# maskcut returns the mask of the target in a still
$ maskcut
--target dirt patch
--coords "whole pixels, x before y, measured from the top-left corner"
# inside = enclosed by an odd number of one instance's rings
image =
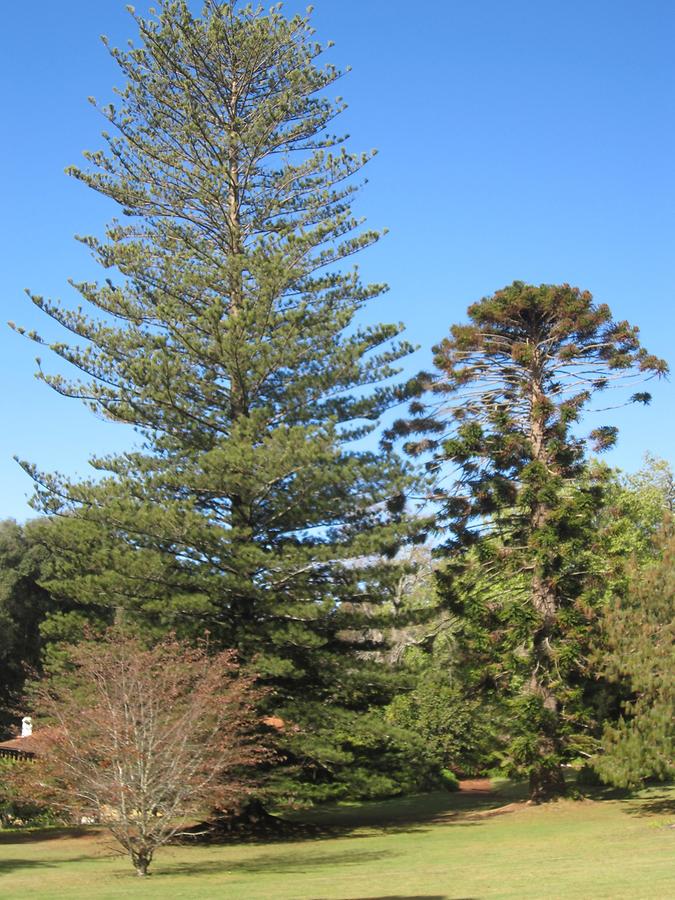
[[[528,806],[527,802],[523,801],[515,801],[493,809],[479,810],[465,817],[471,819],[487,818],[526,809]]]
[[[489,778],[476,778],[472,779],[459,779],[459,790],[464,792],[481,793],[488,793],[493,792],[494,788]]]

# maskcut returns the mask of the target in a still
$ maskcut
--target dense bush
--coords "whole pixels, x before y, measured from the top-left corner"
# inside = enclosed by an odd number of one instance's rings
[[[58,814],[45,805],[32,800],[13,785],[11,775],[15,772],[17,767],[31,765],[31,763],[24,760],[0,757],[0,827],[32,826],[49,825],[62,821]]]
[[[442,768],[469,774],[480,774],[498,763],[500,716],[498,710],[487,705],[484,701],[464,696],[459,686],[453,683],[446,672],[435,668],[422,673],[414,690],[396,697],[387,710],[387,719],[400,727],[415,732],[425,743],[429,751],[437,756]]]

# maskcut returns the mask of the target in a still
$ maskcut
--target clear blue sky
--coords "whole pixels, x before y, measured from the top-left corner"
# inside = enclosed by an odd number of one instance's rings
[[[468,303],[518,278],[536,283],[566,281],[590,290],[619,316],[638,323],[648,349],[675,362],[672,349],[675,324],[675,5],[669,0],[567,0],[562,4],[531,0],[431,0],[417,4],[394,0],[316,0],[314,19],[319,37],[337,41],[331,59],[354,70],[339,86],[350,105],[343,122],[354,149],[380,148],[359,207],[374,227],[387,226],[391,233],[360,262],[364,275],[392,285],[376,312],[379,318],[406,321],[409,338],[422,346],[409,368],[428,365],[429,349],[463,313]],[[64,166],[80,160],[81,150],[98,148],[101,120],[85,98],[107,99],[119,76],[98,38],[102,32],[119,44],[136,35],[122,0],[35,0],[3,7],[3,51],[0,59],[3,127],[0,156],[4,214],[1,225],[3,318],[56,335],[51,323],[42,322],[22,292],[24,288],[77,303],[66,278],[97,277],[97,270],[72,235],[100,232],[113,207],[63,174]],[[1,516],[27,517],[31,483],[12,460],[14,453],[48,470],[86,474],[88,455],[127,447],[134,436],[123,426],[100,422],[76,402],[62,399],[33,378],[36,347],[3,326],[0,330],[3,411],[0,438]],[[656,385],[653,407],[619,412],[612,420],[621,427],[619,446],[607,459],[628,470],[637,468],[646,449],[674,461],[673,385]],[[288,2],[288,13],[306,5]]]

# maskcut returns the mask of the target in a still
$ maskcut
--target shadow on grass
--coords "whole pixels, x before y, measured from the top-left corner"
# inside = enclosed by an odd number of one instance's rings
[[[437,792],[378,802],[365,803],[352,807],[331,807],[298,814],[296,822],[330,832],[335,830],[345,832],[366,828],[375,828],[388,832],[422,831],[432,824],[464,825],[478,825],[487,817],[526,799],[526,785],[508,783],[493,792]]]
[[[597,801],[634,801],[637,807],[644,808],[646,814],[653,812],[672,811],[675,800],[675,782],[660,782],[655,780],[648,781],[641,787],[631,789],[609,785],[576,785],[577,790],[583,797]]]
[[[446,895],[388,895],[386,896],[370,898],[357,897],[345,898],[345,900],[452,900]],[[453,898],[453,900],[478,900],[478,898]],[[321,898],[317,898],[317,900],[321,900]]]
[[[642,817],[675,814],[675,783],[652,784],[637,790],[607,786],[580,787],[579,792],[584,799],[589,799],[596,802],[613,801],[620,801],[623,811],[633,816]]]
[[[11,859],[4,858],[0,860],[0,876],[24,869],[58,868],[66,864],[84,862],[91,862],[94,857],[86,856],[65,859],[47,860],[28,860],[24,858]]]
[[[32,843],[53,840],[98,836],[98,832],[86,827],[70,826],[63,827],[31,828],[0,830],[0,845]]]
[[[656,815],[668,815],[675,814],[675,792],[671,792],[658,794],[627,804],[627,811],[632,815],[640,817],[646,817]]]
[[[159,864],[153,868],[156,875],[197,875],[225,873],[230,874],[261,874],[271,872],[278,874],[302,873],[314,868],[358,865],[382,860],[396,855],[392,852],[384,851],[373,852],[353,850],[343,852],[312,855],[298,855],[294,857],[284,857],[277,855],[261,855],[252,859],[236,861],[220,860],[195,861],[194,863],[180,862],[173,864]]]
[[[479,900],[479,898],[473,897],[465,897],[451,898],[446,895],[407,895],[390,895],[379,897],[368,897],[370,898],[357,897],[345,898],[345,900]],[[317,898],[317,900],[321,900],[321,898]]]
[[[321,807],[292,814],[287,819],[277,819],[274,830],[248,832],[219,830],[183,835],[173,842],[187,846],[215,844],[224,845],[237,844],[272,845],[282,843],[317,841],[344,837],[357,838],[373,837],[373,831],[383,834],[400,834],[425,833],[430,827],[441,824],[457,827],[474,827],[482,824],[486,818],[513,810],[513,805],[526,799],[526,785],[508,782],[493,791],[437,792],[355,804]]]
[[[219,831],[192,836],[186,834],[175,842],[186,846],[204,844],[247,844],[269,845],[281,843],[316,841],[342,837],[367,838],[372,836],[372,830],[385,834],[425,833],[431,826],[440,824],[467,827],[479,826],[486,818],[512,808],[513,802],[525,799],[524,786],[508,784],[502,789],[492,792],[439,792],[343,806],[322,807],[294,814],[283,820],[278,820],[278,827],[272,832]]]

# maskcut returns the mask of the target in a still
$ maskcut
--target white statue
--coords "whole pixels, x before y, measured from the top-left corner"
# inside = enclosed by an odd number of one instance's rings
[[[24,716],[22,719],[22,724],[21,737],[27,737],[32,735],[32,718],[29,716]]]

